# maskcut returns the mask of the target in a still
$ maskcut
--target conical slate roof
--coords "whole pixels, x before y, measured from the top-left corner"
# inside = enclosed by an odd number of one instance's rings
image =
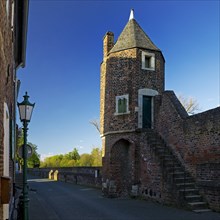
[[[133,17],[132,19],[130,19],[123,30],[114,46],[110,51],[110,53],[131,48],[143,48],[147,49],[160,51],[161,50],[154,45],[154,44],[140,26]]]

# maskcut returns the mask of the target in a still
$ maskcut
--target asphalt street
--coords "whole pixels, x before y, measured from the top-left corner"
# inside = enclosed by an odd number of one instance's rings
[[[102,192],[98,189],[68,183],[52,181],[47,179],[36,179],[36,177],[28,180],[30,189],[29,192],[30,201],[29,206],[29,219],[32,220],[220,220],[220,213],[211,212],[198,214],[188,211],[165,206],[155,203],[149,201],[132,199],[113,199],[102,197]]]

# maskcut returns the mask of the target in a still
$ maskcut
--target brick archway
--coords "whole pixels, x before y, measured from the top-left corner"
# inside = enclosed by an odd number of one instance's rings
[[[111,149],[110,166],[110,170],[111,180],[115,181],[116,189],[118,195],[126,195],[130,191],[132,183],[133,183],[133,174],[132,165],[134,157],[134,144],[128,140],[124,139],[120,139],[113,145]]]

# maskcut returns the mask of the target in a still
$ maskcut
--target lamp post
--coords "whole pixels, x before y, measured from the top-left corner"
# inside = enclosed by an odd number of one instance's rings
[[[33,104],[30,103],[28,99],[29,97],[27,93],[27,91],[24,96],[23,95],[24,99],[23,102],[19,103],[17,103],[19,111],[20,119],[23,124],[24,140],[23,149],[23,199],[22,197],[23,203],[23,220],[27,220],[29,219],[28,210],[28,204],[29,200],[28,195],[27,176],[27,139],[28,123],[29,123],[31,119],[32,113],[35,103]]]

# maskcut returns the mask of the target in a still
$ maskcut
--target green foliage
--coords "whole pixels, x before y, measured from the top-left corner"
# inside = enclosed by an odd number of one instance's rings
[[[20,132],[20,133],[17,138],[16,155],[15,153],[16,162],[17,160],[19,167],[20,172],[22,169],[23,160],[21,156],[20,158],[19,151],[22,146],[24,142],[23,130],[18,131]]]
[[[37,152],[37,146],[31,143],[27,143],[31,146],[33,152],[30,158],[28,158],[27,162],[28,168],[30,168],[39,167],[40,165],[40,156]]]
[[[79,166],[92,166],[92,156],[90,154],[86,153],[85,153],[81,155],[79,163]]]
[[[37,152],[37,147],[36,145],[29,142],[28,145],[30,145],[32,149],[32,153],[33,152],[30,158],[28,158],[27,163],[28,168],[39,167],[40,165],[40,156]],[[19,151],[21,151],[21,148],[24,143],[24,139],[23,132],[22,130],[19,137],[18,135],[17,141],[16,156],[16,161],[18,162],[19,166],[19,170],[23,169],[22,168],[23,162],[23,158],[19,156]]]
[[[84,166],[101,166],[102,164],[102,162],[101,149],[97,148],[93,148],[91,152],[91,154],[85,153],[81,155],[79,155],[78,149],[74,148],[73,151],[63,155],[55,155],[50,157],[44,158],[46,159],[42,162],[41,163],[41,167],[65,167]]]
[[[74,147],[73,151],[68,153],[67,155],[68,159],[72,160],[77,161],[80,159],[80,156],[77,149],[75,148]]]
[[[40,165],[43,167],[59,167],[61,162],[62,161],[64,156],[62,155],[56,155],[54,156],[53,156],[45,158],[44,162],[42,162],[44,163]]]
[[[102,154],[101,149],[97,148],[93,148],[91,153],[92,161],[92,166],[101,166],[102,164]]]
[[[102,158],[101,149],[97,148],[93,148],[90,154],[86,153],[79,155],[78,149],[76,148],[75,148],[70,152],[66,154],[55,155],[50,157],[45,158],[44,161],[40,161],[40,156],[37,152],[37,146],[31,143],[27,143],[32,147],[33,151],[33,152],[32,156],[28,159],[27,163],[29,168],[38,167],[40,164],[40,167],[64,167],[85,166],[101,166],[102,164]],[[18,138],[17,141],[16,160],[18,161],[20,169],[21,170],[23,162],[23,160],[19,155],[19,150],[23,144],[23,131]]]
[[[67,167],[78,166],[80,158],[80,156],[77,149],[75,148],[70,152],[66,154],[62,155],[55,155],[50,157],[44,158],[46,159],[42,162],[41,163],[41,167]]]

